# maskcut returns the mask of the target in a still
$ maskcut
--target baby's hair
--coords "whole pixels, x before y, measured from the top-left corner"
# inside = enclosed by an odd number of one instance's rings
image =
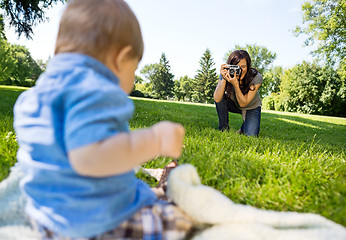
[[[122,0],[72,0],[68,5],[61,19],[55,49],[55,54],[66,52],[74,52],[86,54],[102,61],[110,50],[119,51],[127,45],[132,47],[131,57],[142,58],[144,47],[143,40],[138,20],[128,5]]]

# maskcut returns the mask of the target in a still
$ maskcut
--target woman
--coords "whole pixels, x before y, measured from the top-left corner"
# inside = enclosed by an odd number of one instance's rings
[[[230,129],[228,125],[229,119],[228,112],[238,113],[242,114],[243,119],[243,123],[241,127],[236,133],[243,133],[249,136],[258,136],[260,128],[261,108],[261,100],[258,91],[263,79],[260,73],[255,69],[251,67],[251,59],[248,53],[243,50],[238,50],[231,53],[226,64],[221,65],[220,77],[214,93],[214,102],[215,100],[219,121],[219,129],[222,131]],[[228,65],[238,65],[241,69],[240,74],[231,76]]]

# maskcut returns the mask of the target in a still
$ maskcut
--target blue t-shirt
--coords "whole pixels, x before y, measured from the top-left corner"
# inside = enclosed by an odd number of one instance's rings
[[[101,141],[118,133],[129,131],[128,122],[134,111],[133,102],[118,85],[119,80],[107,67],[100,62],[85,55],[73,53],[63,53],[55,56],[50,62],[45,73],[41,75],[35,86],[21,94],[14,107],[14,124],[19,145],[17,157],[24,172],[25,176],[21,182],[21,186],[27,196],[26,212],[32,218],[49,229],[53,231],[69,237],[91,237],[115,228],[122,222],[130,217],[144,206],[152,204],[156,198],[148,185],[136,178],[133,171],[119,175],[100,178],[86,177],[78,175],[72,168],[67,156],[67,151]]]

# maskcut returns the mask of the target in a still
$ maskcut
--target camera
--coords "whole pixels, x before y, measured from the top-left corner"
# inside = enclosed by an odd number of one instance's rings
[[[240,75],[241,75],[242,69],[241,70],[240,66],[236,65],[227,65],[228,70],[231,77],[233,78],[235,73],[237,76]]]

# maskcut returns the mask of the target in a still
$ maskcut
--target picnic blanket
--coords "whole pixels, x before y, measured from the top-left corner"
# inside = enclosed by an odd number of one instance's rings
[[[248,205],[236,204],[228,198],[216,190],[208,186],[202,185],[195,167],[189,164],[185,164],[177,167],[171,172],[168,179],[167,192],[168,197],[173,201],[196,221],[196,223],[205,226],[191,238],[195,240],[221,240],[225,239],[250,240],[289,240],[293,239],[298,240],[346,240],[346,229],[342,226],[331,221],[317,214],[275,211],[259,209]],[[30,228],[28,220],[25,216],[24,211],[25,200],[19,189],[18,184],[22,176],[19,166],[15,166],[11,170],[9,177],[0,183],[0,239],[5,240],[9,239],[14,240],[25,239],[29,240],[38,239],[38,234]]]

